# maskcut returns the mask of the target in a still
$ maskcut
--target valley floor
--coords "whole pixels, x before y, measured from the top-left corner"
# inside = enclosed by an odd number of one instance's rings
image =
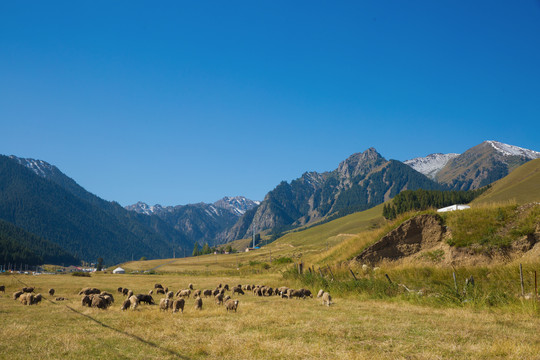
[[[6,285],[6,294],[0,295],[0,354],[3,359],[74,359],[89,358],[112,359],[280,359],[284,358],[323,359],[540,359],[540,317],[531,314],[499,311],[477,311],[459,308],[436,308],[412,305],[407,303],[369,300],[364,302],[356,298],[335,298],[332,307],[322,306],[319,299],[289,300],[276,297],[256,297],[251,294],[233,296],[241,301],[237,313],[229,313],[210,298],[203,298],[203,311],[194,310],[194,299],[188,299],[183,315],[160,312],[158,306],[142,305],[136,310],[121,311],[120,306],[124,298],[116,292],[117,287],[128,287],[136,293],[147,293],[157,282],[175,291],[192,283],[198,289],[215,288],[217,284],[265,283],[271,286],[285,285],[280,276],[272,275],[251,278],[165,275],[100,275],[84,278],[62,275],[12,275],[0,277],[0,284]],[[93,286],[114,294],[115,302],[111,308],[104,310],[82,307],[77,292],[85,286]],[[23,283],[37,288],[46,298],[38,306],[24,306],[10,298],[12,293],[21,288]],[[54,297],[47,296],[47,290],[52,287],[57,291]],[[67,297],[67,301],[54,301],[57,296]],[[163,295],[154,295],[157,303]]]

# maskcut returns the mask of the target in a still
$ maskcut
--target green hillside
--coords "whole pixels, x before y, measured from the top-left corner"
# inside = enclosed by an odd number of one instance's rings
[[[46,263],[71,265],[78,264],[80,261],[57,245],[17,227],[10,223],[0,220],[0,264],[4,265],[13,264],[15,266],[20,264],[29,265],[40,265]]]
[[[474,204],[496,203],[507,202],[514,202],[521,204],[532,202],[540,202],[540,159],[536,159],[523,164],[508,175],[494,183],[490,189],[472,202]]]

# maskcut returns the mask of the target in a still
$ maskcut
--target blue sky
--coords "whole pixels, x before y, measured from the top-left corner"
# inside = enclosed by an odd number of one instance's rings
[[[495,140],[540,151],[540,1],[377,1],[335,2],[293,1],[180,1],[0,2],[0,154],[42,159],[53,164],[91,192],[126,205],[140,201],[170,205],[214,201],[224,196],[242,195],[259,200],[282,180],[290,181],[306,171],[330,171],[351,154],[375,147],[385,158],[403,160],[436,152],[461,152],[485,140]]]

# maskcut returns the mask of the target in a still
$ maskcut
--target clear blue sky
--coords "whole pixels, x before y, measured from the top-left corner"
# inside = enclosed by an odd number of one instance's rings
[[[173,205],[216,200],[224,196],[242,195],[259,200],[282,180],[290,181],[306,171],[330,171],[351,154],[374,146],[385,158],[403,160],[436,152],[461,152],[485,140],[495,140],[540,151],[540,1],[403,1],[375,0],[338,2],[294,1],[4,1],[0,2],[0,154],[41,159],[54,164],[88,190],[104,198],[126,205],[140,200],[152,204]]]

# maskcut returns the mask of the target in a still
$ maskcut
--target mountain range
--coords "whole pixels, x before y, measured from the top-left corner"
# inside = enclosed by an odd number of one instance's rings
[[[438,190],[458,189],[463,190],[479,188],[503,177],[520,165],[532,159],[540,158],[539,152],[493,141],[486,141],[460,154],[443,154],[437,153],[403,162],[385,159],[373,148],[352,155],[338,165],[336,169],[326,172],[306,172],[300,177],[290,182],[283,181],[267,194],[261,203],[241,196],[224,198],[211,204],[203,203],[173,206],[149,205],[141,202],[124,208],[117,203],[106,201],[87,191],[53,165],[41,160],[25,159],[14,156],[0,156],[0,219],[25,232],[17,238],[39,238],[44,247],[52,248],[50,244],[60,247],[52,251],[68,259],[94,260],[102,256],[109,262],[119,262],[143,256],[150,258],[170,257],[176,251],[177,255],[190,254],[195,243],[215,245],[261,233],[278,234],[284,230],[328,220],[372,207],[393,197],[403,190],[425,189]]]

